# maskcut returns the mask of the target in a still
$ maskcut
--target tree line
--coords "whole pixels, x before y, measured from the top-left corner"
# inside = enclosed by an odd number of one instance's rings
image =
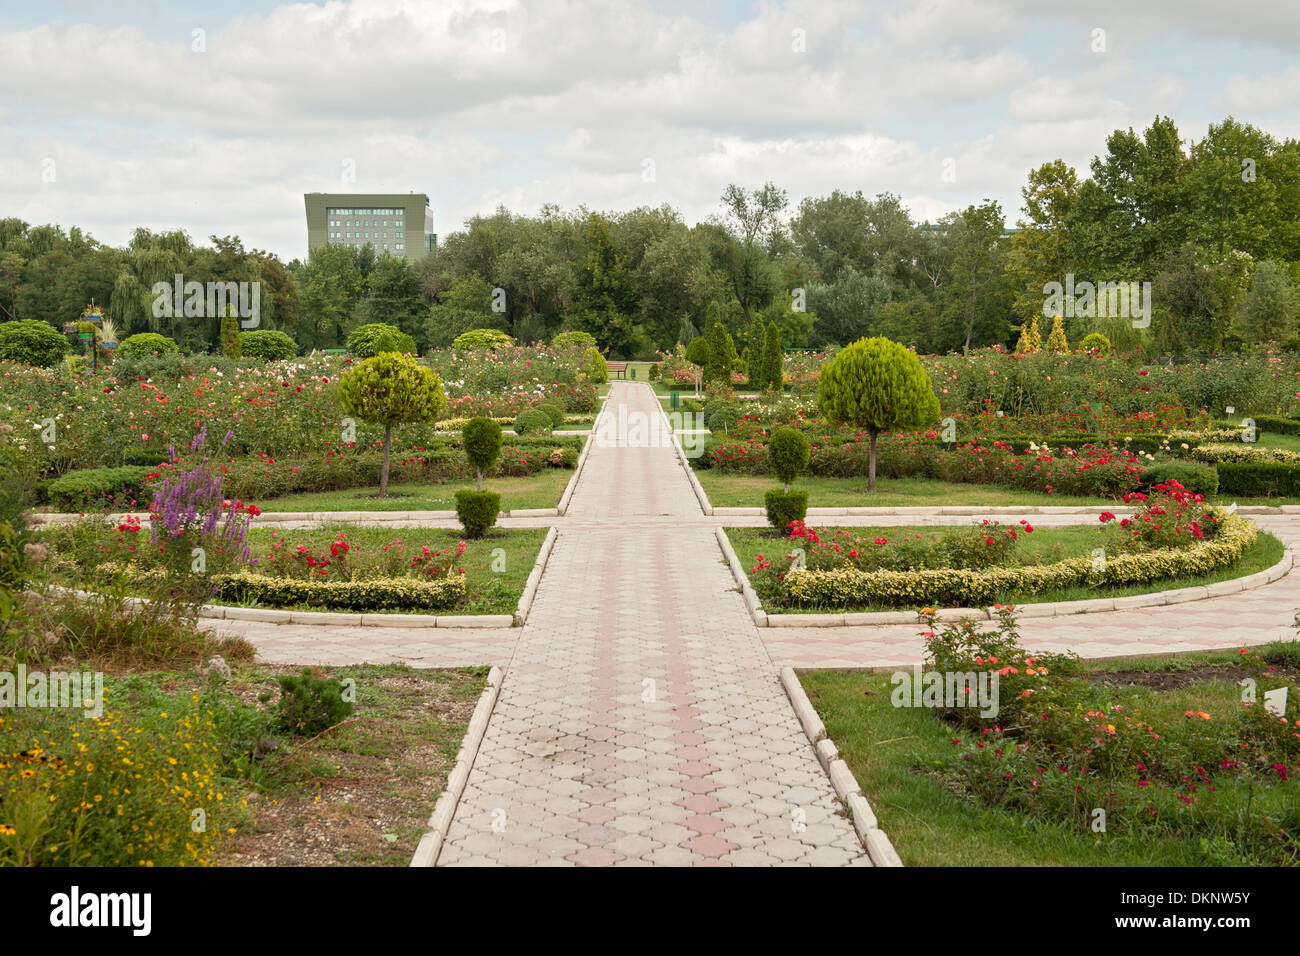
[[[786,192],[771,182],[758,188],[726,187],[715,216],[691,226],[669,205],[611,213],[546,205],[533,217],[506,210],[475,217],[414,263],[364,247],[323,246],[287,264],[269,252],[245,249],[237,237],[210,237],[211,246],[196,245],[185,232],[136,231],[125,249],[102,245],[79,230],[0,219],[0,319],[41,318],[57,326],[76,318],[91,298],[104,305],[120,330],[163,332],[191,351],[219,346],[220,322],[153,315],[151,287],[180,273],[189,281],[262,281],[262,327],[286,330],[304,349],[341,347],[352,327],[384,321],[412,335],[421,350],[448,345],[460,332],[495,327],[522,341],[547,340],[564,328],[589,332],[615,358],[646,357],[705,333],[712,306],[730,333],[748,339],[755,322],[777,326],[785,348],[837,347],[865,336],[883,335],[924,352],[942,353],[998,344],[1014,346],[1020,325],[1043,313],[1048,283],[1151,283],[1151,322],[1136,329],[1128,317],[1067,308],[1064,326],[1070,341],[1101,331],[1118,347],[1165,353],[1297,348],[1300,275],[1300,145],[1228,118],[1185,144],[1172,120],[1158,116],[1145,131],[1116,130],[1084,176],[1059,159],[1029,171],[1015,228],[1007,229],[1001,204],[986,199],[931,222],[917,222],[894,193],[834,192],[790,205]]]

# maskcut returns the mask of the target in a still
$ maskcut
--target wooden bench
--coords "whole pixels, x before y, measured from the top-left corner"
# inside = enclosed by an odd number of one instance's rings
[[[608,361],[607,366],[608,372],[615,373],[617,378],[621,379],[625,378],[625,374],[628,367],[628,362],[620,362]]]

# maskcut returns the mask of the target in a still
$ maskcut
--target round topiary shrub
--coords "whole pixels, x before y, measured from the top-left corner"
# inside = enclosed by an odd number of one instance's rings
[[[52,326],[42,320],[20,320],[0,323],[0,359],[14,361],[42,367],[49,367],[59,362],[68,350],[68,340]]]
[[[239,337],[242,356],[267,360],[282,360],[295,357],[298,353],[297,345],[291,337],[282,331],[273,330],[240,331]]]
[[[1079,344],[1079,348],[1086,351],[1095,351],[1103,355],[1108,354],[1111,349],[1111,342],[1105,335],[1098,333],[1090,333],[1081,340]]]
[[[558,333],[552,340],[552,347],[558,350],[580,347],[596,346],[596,339],[589,333],[577,330],[569,330]]]
[[[774,488],[765,494],[765,509],[768,520],[777,531],[788,532],[791,522],[804,520],[807,510],[807,490],[799,490],[785,492]]]
[[[546,412],[535,408],[529,408],[519,413],[514,422],[513,428],[516,434],[520,436],[531,434],[549,434],[552,429],[551,418]]]
[[[481,492],[484,472],[494,464],[502,448],[502,430],[500,424],[488,417],[475,417],[466,422],[461,433],[462,443],[467,460],[476,472],[477,491]]]
[[[739,407],[733,403],[713,397],[704,403],[703,412],[705,425],[712,431],[726,431],[739,420],[740,414]]]
[[[347,341],[347,347],[350,354],[361,359],[370,358],[383,352],[413,353],[417,352],[414,339],[394,326],[384,323],[370,323],[358,327],[349,334]]]
[[[540,411],[544,411],[549,417],[553,428],[557,428],[563,425],[565,420],[565,412],[562,406],[555,402],[551,401],[546,401],[534,406]]]
[[[157,333],[139,333],[128,337],[117,347],[117,355],[129,357],[144,357],[152,355],[164,355],[178,352],[178,348],[175,342],[170,338]]]
[[[769,437],[768,446],[769,457],[775,474],[784,483],[784,491],[788,494],[790,484],[808,467],[810,454],[808,438],[801,432],[790,427],[782,427],[773,431]]]
[[[456,350],[492,350],[511,346],[514,341],[508,334],[497,329],[476,329],[461,334],[454,339],[452,345]]]
[[[474,491],[462,489],[455,492],[456,510],[457,516],[467,537],[472,538],[480,538],[494,525],[500,510],[500,495],[495,492]]]

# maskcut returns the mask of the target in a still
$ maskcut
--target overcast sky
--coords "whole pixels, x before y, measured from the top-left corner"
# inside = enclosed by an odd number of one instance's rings
[[[764,3],[619,0],[365,0],[277,5],[250,0],[5,2],[0,2],[0,215],[85,228],[102,241],[122,245],[135,225],[186,230],[197,240],[230,233],[288,259],[305,255],[304,191],[428,192],[440,236],[500,204],[530,214],[546,202],[614,211],[669,202],[692,223],[716,213],[723,186],[772,180],[798,199],[831,191],[896,192],[922,220],[992,197],[1015,223],[1027,170],[1059,156],[1085,173],[1115,127],[1145,128],[1157,113],[1171,115],[1189,140],[1228,114],[1282,137],[1300,135],[1300,4],[1290,0],[1087,0],[938,0],[907,3],[816,0]]]

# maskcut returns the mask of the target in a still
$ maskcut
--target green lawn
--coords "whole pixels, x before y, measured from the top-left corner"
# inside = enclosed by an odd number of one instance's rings
[[[990,603],[1020,604],[1121,597],[1187,587],[1202,586],[1249,575],[1269,568],[1282,559],[1286,547],[1272,534],[1261,531],[1255,542],[1236,564],[1212,574],[1190,577],[1170,578],[1144,586],[1110,587],[1078,587],[1050,590],[1027,596],[1011,592],[996,596]],[[1020,536],[1021,548],[1038,562],[1049,563],[1071,556],[1086,555],[1100,544],[1099,527],[1081,525],[1065,527],[1036,528],[1034,533]],[[760,553],[769,558],[787,553],[786,541],[771,529],[729,528],[727,534],[746,573],[753,568]],[[846,529],[859,538],[869,541],[877,537],[895,540],[908,535],[934,536],[941,530],[932,526],[900,527],[856,527]],[[763,604],[770,612],[795,613],[853,612],[897,610],[883,605],[820,607],[783,606],[766,597]],[[817,529],[823,541],[827,541],[837,528]],[[1003,520],[1003,524],[1015,525],[1015,521]]]
[[[459,614],[513,614],[546,535],[547,529],[506,529],[494,528],[482,539],[467,541],[466,551],[454,562],[467,573],[468,605],[446,613]],[[255,557],[269,554],[272,540],[283,540],[289,552],[301,544],[318,554],[326,550],[340,532],[345,533],[348,543],[364,552],[381,550],[384,545],[400,543],[404,551],[414,554],[426,545],[433,551],[456,547],[463,537],[459,529],[361,527],[337,525],[305,530],[279,530],[270,525],[250,531],[249,538]],[[498,548],[505,552],[503,570],[493,570],[493,563],[501,556],[493,554]]]
[[[419,483],[390,484],[388,499],[378,499],[376,487],[290,495],[258,502],[264,512],[382,511],[455,510],[454,494],[458,489],[474,489],[473,481],[450,483],[429,484]],[[484,489],[501,493],[501,510],[552,508],[557,506],[567,484],[575,473],[573,469],[547,467],[530,477],[485,479]]]
[[[1060,820],[979,804],[963,790],[950,769],[955,758],[954,738],[964,736],[925,708],[893,707],[890,676],[859,671],[833,670],[801,672],[801,682],[903,862],[909,866],[1190,866],[1215,864],[1201,850],[1197,838],[1172,834],[1157,840],[1085,831]],[[1175,718],[1186,709],[1220,713],[1239,705],[1241,690],[1233,680],[1208,679],[1170,692],[1133,686],[1117,689],[1114,699],[1133,711],[1136,705],[1155,705]],[[1141,662],[1122,662],[1125,669],[1185,670],[1186,662],[1167,658]],[[1198,656],[1231,666],[1234,654]]]

